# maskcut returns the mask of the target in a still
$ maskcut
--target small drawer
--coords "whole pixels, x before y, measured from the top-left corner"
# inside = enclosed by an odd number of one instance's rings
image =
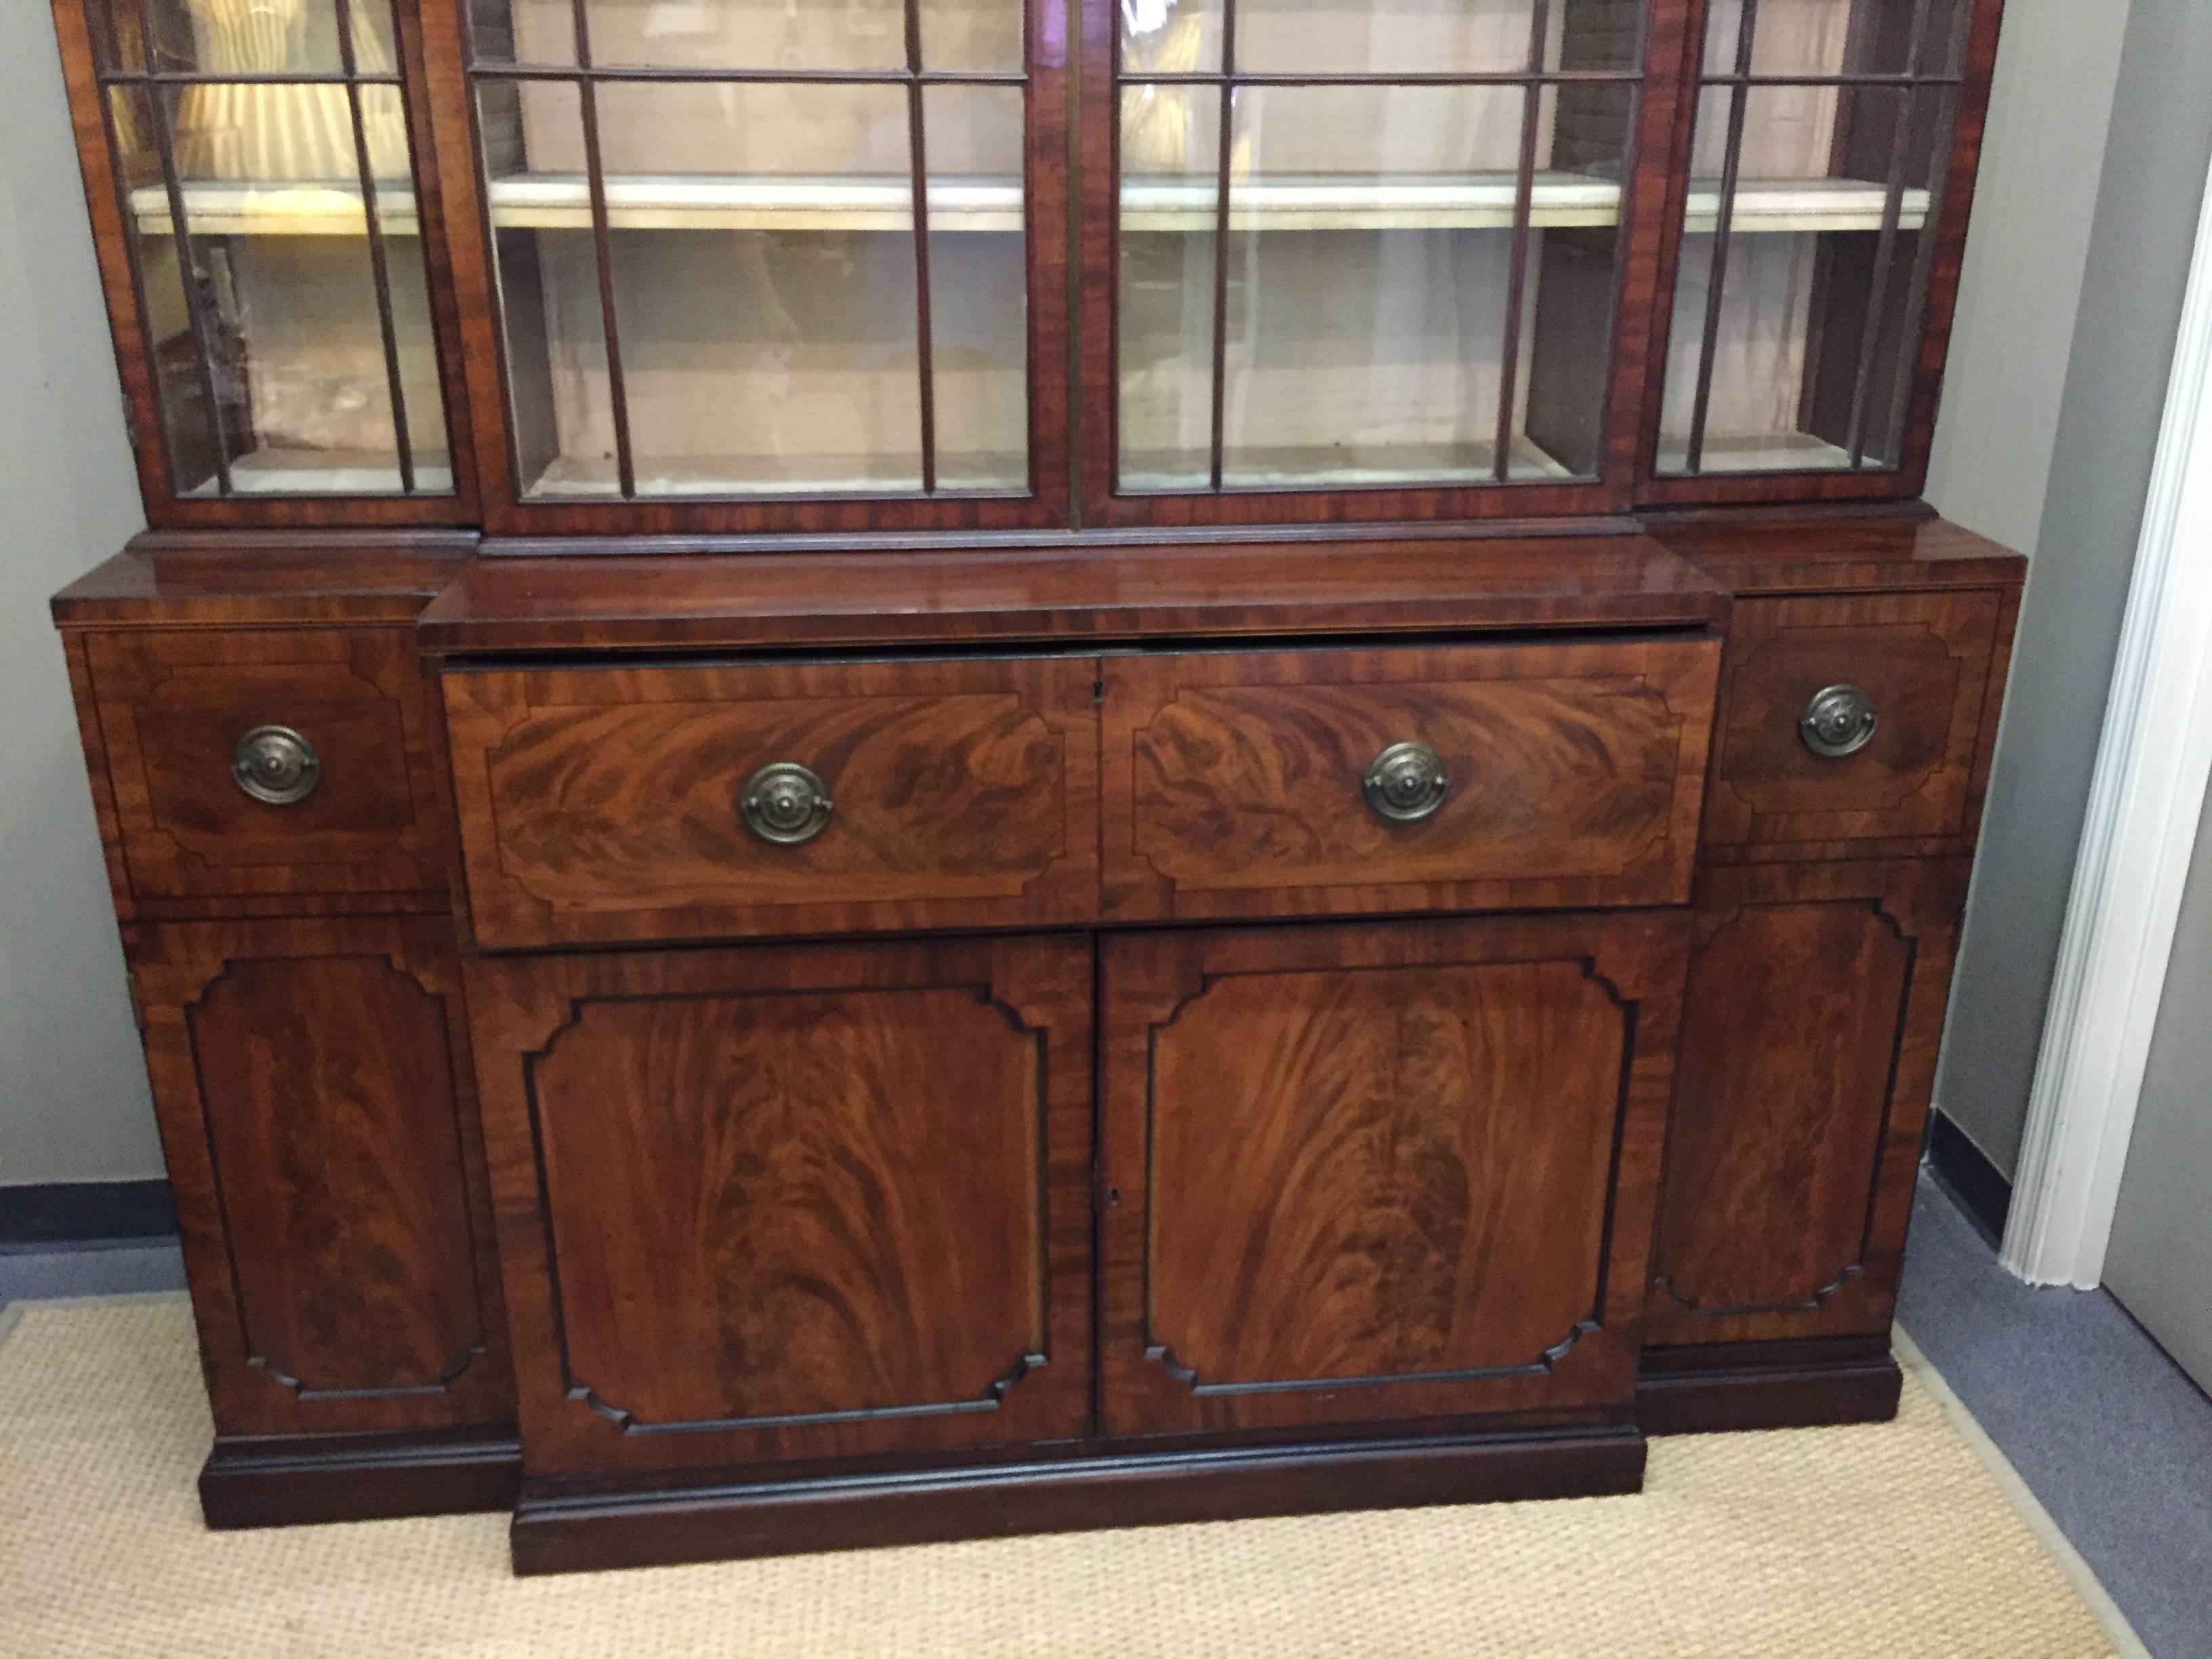
[[[471,916],[476,941],[488,948],[797,933],[1086,922],[1097,915],[1095,660],[1082,659],[451,671],[443,681]]]
[[[1115,918],[1153,919],[1673,903],[1687,898],[1720,649],[1707,635],[1681,635],[1424,648],[1212,653],[1108,660],[1102,764],[1107,908]]]
[[[1739,603],[1730,635],[1705,834],[1708,846],[1766,848],[1766,856],[1825,856],[1833,852],[1938,853],[1961,846],[1974,831],[1995,720],[1993,659],[2005,628],[2006,595],[1992,589],[1934,592],[1747,599]]]
[[[446,887],[437,826],[435,781],[411,632],[386,629],[94,634],[85,653],[131,898],[146,902],[274,895],[436,894]]]

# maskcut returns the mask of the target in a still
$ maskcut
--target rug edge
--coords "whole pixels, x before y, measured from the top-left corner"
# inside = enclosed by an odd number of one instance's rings
[[[1996,1480],[2003,1496],[2054,1559],[2113,1645],[2118,1659],[2154,1659],[2094,1571],[1971,1411],[1900,1324],[1891,1330],[1894,1351],[1904,1369],[1934,1398],[1949,1422]]]

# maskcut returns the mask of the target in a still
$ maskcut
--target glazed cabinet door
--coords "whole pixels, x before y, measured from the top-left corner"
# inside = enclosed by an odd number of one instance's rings
[[[1079,939],[1016,939],[545,957],[471,963],[469,981],[522,1393],[528,1474],[642,1471],[1068,1438],[1089,1419],[1091,956]]]
[[[1119,1437],[1625,1406],[1630,1399],[1684,963],[1684,922],[1650,914],[1127,935],[1104,945],[1102,1149],[1103,1428]]]
[[[1085,383],[1113,418],[1085,419],[1088,519],[1172,524],[1600,510],[1626,492],[1633,384],[1616,368],[1641,355],[1644,307],[1622,295],[1655,255],[1661,191],[1631,187],[1645,155],[1661,155],[1672,105],[1667,83],[1680,50],[1680,7],[1635,0],[1465,0],[1448,7],[1395,0],[1164,0],[1151,5],[1087,5],[1085,110]]]
[[[448,926],[441,917],[131,926],[125,935],[170,1180],[175,1194],[216,1424],[222,1437],[435,1429],[512,1423],[514,1411],[459,984]]]
[[[1712,870],[1701,891],[1646,1327],[1649,1342],[1669,1346],[1887,1333],[1947,1001],[1966,864],[1954,861]]]
[[[437,167],[431,159],[416,0],[64,0],[53,8],[148,512],[156,525],[428,525],[466,523],[474,513],[465,433],[453,433],[445,367],[453,332]],[[457,366],[451,375],[452,406],[462,411]]]
[[[1692,42],[1676,165],[1686,168],[1672,228],[1676,252],[1663,356],[1656,362],[1644,441],[1654,479],[1643,494],[1651,502],[1916,495],[1923,475],[2002,0],[1702,0],[1702,40]]]
[[[1065,10],[1059,0],[854,0],[835,6],[746,0],[644,6],[628,0],[440,0],[429,6],[433,76],[458,88],[441,134],[466,256],[458,271],[465,307],[489,519],[501,531],[1004,526],[1066,520]]]

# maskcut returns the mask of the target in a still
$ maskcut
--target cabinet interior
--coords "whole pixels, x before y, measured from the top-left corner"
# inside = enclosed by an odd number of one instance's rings
[[[1060,180],[1031,173],[1030,34],[1019,0],[862,0],[823,9],[721,0],[470,0],[468,79],[518,489],[539,499],[1030,492],[1033,362],[1031,202]],[[1645,77],[1645,6],[1634,0],[1129,0],[1119,8],[1113,122],[1116,489],[1131,494],[1595,478],[1622,366],[1613,345],[1632,179],[1662,177],[1632,153]],[[332,0],[112,0],[94,27],[170,466],[185,495],[441,493],[453,481],[410,142],[388,5],[354,0],[347,39]],[[1662,475],[1897,466],[1960,84],[1959,0],[1763,0],[1747,32],[1743,0],[1708,8],[1666,343],[1656,469]]]

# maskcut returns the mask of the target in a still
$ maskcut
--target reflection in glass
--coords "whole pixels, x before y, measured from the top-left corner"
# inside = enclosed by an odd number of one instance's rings
[[[1026,262],[1020,189],[1024,102],[1019,88],[937,85],[923,92],[927,161],[931,324],[937,483],[946,489],[1019,489],[1029,483]]]
[[[108,0],[127,67],[139,66],[131,36],[142,34],[156,69],[212,76],[301,74],[338,75],[344,68],[335,0]],[[391,0],[350,0],[356,73],[368,76],[391,75],[396,71]]]

